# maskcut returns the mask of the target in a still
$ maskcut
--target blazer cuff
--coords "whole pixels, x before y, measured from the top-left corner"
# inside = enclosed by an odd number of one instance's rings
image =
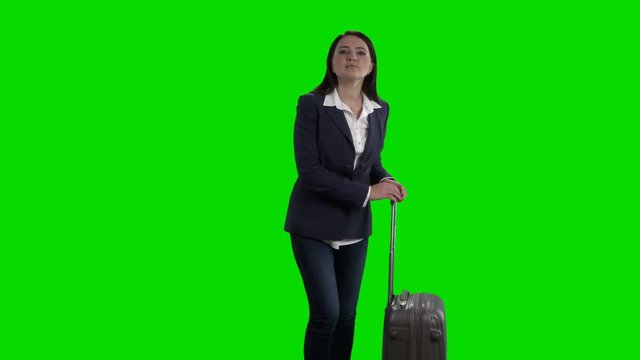
[[[366,207],[369,201],[370,196],[371,192],[371,186],[369,186],[369,189],[364,202],[362,206],[364,208]]]

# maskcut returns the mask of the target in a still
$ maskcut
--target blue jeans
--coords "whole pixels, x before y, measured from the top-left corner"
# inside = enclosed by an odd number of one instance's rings
[[[356,309],[366,256],[368,241],[368,237],[355,244],[343,246],[338,250],[332,248],[324,242],[291,234],[293,252],[303,280],[309,304],[310,315],[306,330],[304,349],[304,360],[350,360],[353,341]]]

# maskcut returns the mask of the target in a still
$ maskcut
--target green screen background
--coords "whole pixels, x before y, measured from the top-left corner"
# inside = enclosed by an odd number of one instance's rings
[[[637,17],[629,6],[578,2],[474,3],[240,3],[214,4],[183,2],[165,3],[31,5],[3,13],[5,51],[2,159],[6,184],[3,190],[3,332],[2,359],[301,359],[308,305],[283,224],[290,190],[296,178],[292,140],[296,101],[321,81],[329,45],[336,35],[353,28],[372,38],[378,54],[378,92],[391,108],[383,159],[384,166],[407,187],[408,197],[398,208],[396,289],[440,294],[446,305],[449,359],[624,359],[637,357],[638,294],[637,109]],[[374,222],[358,311],[353,360],[380,359],[387,278],[390,207],[386,201],[373,202]]]

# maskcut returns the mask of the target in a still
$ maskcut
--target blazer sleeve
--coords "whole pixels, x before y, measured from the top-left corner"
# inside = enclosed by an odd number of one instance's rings
[[[311,95],[304,95],[299,98],[297,109],[297,113],[294,128],[294,147],[297,170],[302,186],[331,199],[349,208],[361,208],[369,190],[369,185],[354,181],[345,176],[331,171],[321,164],[317,140],[317,135],[319,112]]]
[[[382,164],[380,154],[378,154],[377,160],[372,166],[370,175],[370,179],[372,184],[376,184],[380,182],[384,178],[393,176],[388,173],[384,168]],[[381,130],[382,132],[380,148],[380,152],[381,154],[384,145],[384,141],[386,134],[386,128],[389,112],[389,107],[387,103],[384,103],[386,110],[386,115],[383,120],[381,124]]]

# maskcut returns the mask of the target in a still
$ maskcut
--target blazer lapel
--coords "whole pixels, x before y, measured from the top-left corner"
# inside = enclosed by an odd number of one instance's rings
[[[365,147],[361,156],[358,167],[366,163],[367,163],[373,152],[374,145],[378,144],[380,140],[380,135],[381,133],[379,117],[380,112],[376,108],[372,113],[368,115],[368,121],[369,125]]]
[[[336,125],[346,137],[351,145],[351,146],[355,152],[355,148],[350,130],[343,112],[335,107],[325,107],[327,112]]]

